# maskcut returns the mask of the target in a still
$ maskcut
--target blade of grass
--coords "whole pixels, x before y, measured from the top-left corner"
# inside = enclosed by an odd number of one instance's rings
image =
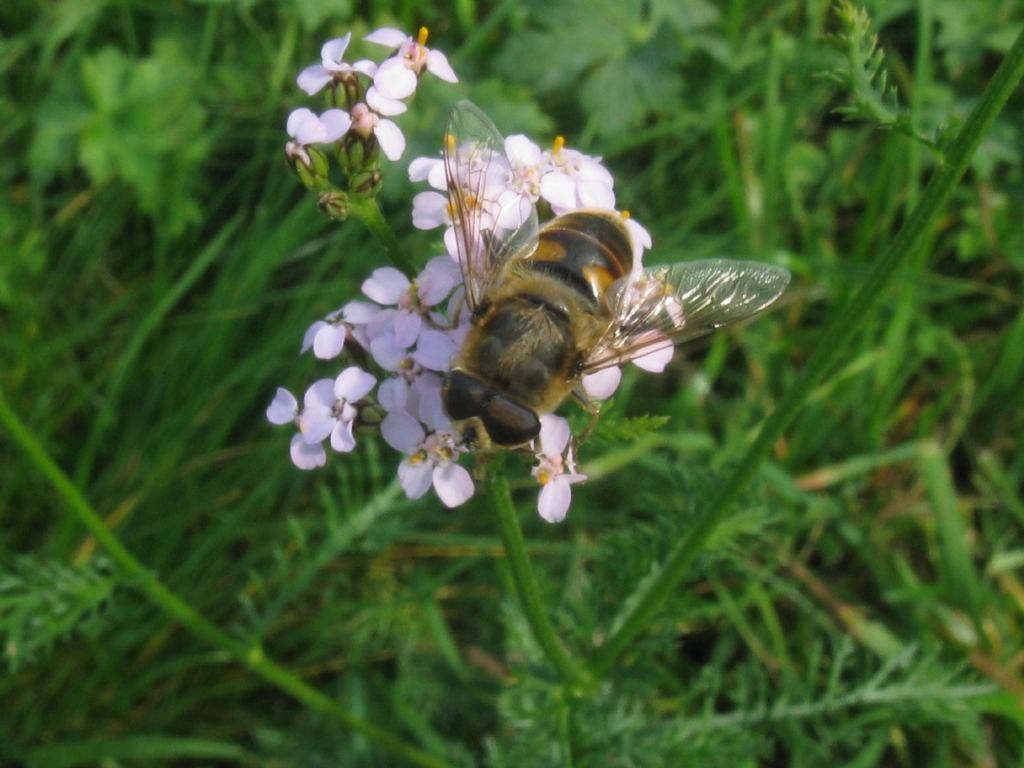
[[[731,505],[752,479],[778,439],[798,414],[812,390],[827,375],[863,324],[891,281],[898,267],[910,259],[963,175],[974,152],[1024,74],[1024,34],[1022,30],[926,186],[919,202],[883,253],[860,289],[822,332],[820,341],[801,372],[780,401],[777,409],[765,420],[757,437],[731,473],[724,478],[718,492],[698,514],[687,535],[674,546],[666,558],[626,601],[624,610],[615,620],[605,643],[594,654],[590,666],[596,676],[605,673],[636,634],[645,628],[653,615],[682,581],[690,565],[726,515]]]
[[[170,590],[130,552],[106,526],[101,518],[60,467],[55,464],[45,450],[11,409],[4,393],[0,391],[0,421],[77,518],[90,532],[133,583],[152,603],[199,638],[221,649],[260,677],[310,708],[333,718],[347,727],[365,736],[383,748],[418,765],[440,768],[448,764],[419,750],[390,733],[354,716],[339,704],[264,655],[259,646],[251,647],[229,635],[205,619],[189,604]]]
[[[945,592],[952,596],[960,608],[969,612],[980,634],[980,586],[968,546],[968,527],[962,513],[947,461],[939,446],[929,442],[919,449],[918,463],[932,507],[939,547],[939,570],[945,583]]]

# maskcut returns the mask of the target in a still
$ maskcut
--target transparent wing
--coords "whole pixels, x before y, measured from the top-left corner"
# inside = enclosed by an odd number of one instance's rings
[[[475,310],[504,263],[515,253],[529,254],[536,245],[538,228],[536,210],[530,199],[516,192],[514,171],[504,151],[504,139],[489,118],[471,102],[462,100],[455,105],[449,118],[444,145],[444,164],[457,253],[470,310]]]
[[[783,268],[762,263],[715,259],[652,267],[635,276],[623,278],[608,289],[608,301],[615,319],[587,359],[582,370],[585,374],[656,353],[719,328],[748,318],[771,305],[781,296],[790,280],[790,273]]]

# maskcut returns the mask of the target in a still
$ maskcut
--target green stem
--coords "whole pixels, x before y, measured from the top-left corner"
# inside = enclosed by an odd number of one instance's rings
[[[418,271],[405,253],[393,230],[388,224],[383,215],[376,198],[370,197],[360,197],[351,195],[347,202],[349,214],[362,222],[371,232],[385,249],[387,256],[394,265],[411,277]]]
[[[518,596],[536,640],[565,683],[572,686],[580,692],[591,689],[591,680],[584,670],[572,659],[556,635],[547,617],[525,546],[523,535],[511,496],[507,479],[502,467],[496,461],[489,468],[486,480],[488,499],[498,516],[501,535],[506,555]]]
[[[143,594],[155,605],[198,637],[223,650],[263,679],[312,709],[331,717],[348,727],[363,734],[384,748],[416,765],[434,768],[445,768],[448,764],[427,754],[383,730],[354,716],[336,702],[300,679],[280,665],[265,657],[258,646],[249,646],[225,633],[205,619],[187,603],[164,586],[153,572],[145,568],[111,532],[97,513],[12,410],[4,394],[0,390],[0,421],[76,516]]]
[[[975,150],[1024,74],[1024,34],[1022,30],[946,154],[945,162],[937,167],[917,204],[898,233],[886,249],[861,288],[820,334],[821,341],[790,388],[781,399],[776,410],[765,420],[757,437],[730,475],[723,479],[715,496],[693,521],[688,534],[677,543],[649,579],[645,580],[627,602],[625,612],[617,618],[605,643],[593,656],[590,665],[592,673],[599,676],[606,672],[634,637],[645,628],[654,613],[676,589],[693,561],[726,515],[730,506],[751,480],[775,443],[799,412],[813,389],[823,380],[863,324],[871,309],[883,295],[897,268],[912,256],[964,173]]]

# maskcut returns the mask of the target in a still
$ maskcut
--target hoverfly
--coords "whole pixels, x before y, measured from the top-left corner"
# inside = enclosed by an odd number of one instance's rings
[[[471,326],[442,386],[443,407],[465,444],[514,448],[526,445],[540,433],[539,414],[553,411],[570,394],[593,413],[597,411],[581,384],[584,376],[661,351],[753,315],[778,300],[791,279],[788,270],[764,263],[713,259],[639,269],[630,234],[621,215],[611,210],[582,209],[559,215],[539,228],[536,209],[527,197],[509,188],[513,168],[504,151],[504,139],[487,116],[470,102],[461,100],[452,111],[445,138],[444,163],[449,204]]]

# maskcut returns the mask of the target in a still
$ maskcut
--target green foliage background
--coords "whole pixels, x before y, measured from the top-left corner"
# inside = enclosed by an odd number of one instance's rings
[[[314,474],[290,465],[286,437],[262,416],[277,385],[298,389],[326,370],[296,353],[305,327],[352,296],[384,251],[358,223],[330,224],[285,168],[284,117],[307,100],[293,82],[326,38],[383,26],[427,27],[462,79],[456,88],[426,79],[402,125],[410,144],[404,159],[436,153],[449,104],[469,96],[503,129],[601,154],[616,176],[618,198],[655,236],[651,263],[723,255],[779,262],[794,271],[794,286],[773,315],[694,347],[660,377],[629,375],[583,459],[592,481],[577,488],[567,523],[548,527],[534,514],[535,487],[524,480],[513,492],[549,616],[572,656],[584,661],[717,488],[822,338],[822,327],[858,287],[903,221],[1024,22],[1015,0],[868,2],[876,49],[863,19],[842,21],[827,2],[664,0],[391,2],[214,0],[190,2],[6,1],[0,9],[0,390],[12,409],[129,550],[165,585],[255,655],[273,659],[352,713],[447,764],[508,766],[791,765],[1020,765],[1023,746],[1024,375],[1024,99],[1019,88],[980,146],[953,198],[846,349],[671,597],[593,688],[578,695],[562,686],[520,613],[493,512],[483,495],[451,512],[431,497],[408,503],[392,482],[398,457],[374,437]],[[35,766],[262,765],[392,765],[402,762],[379,740],[306,706],[161,612],[79,524],[30,457],[0,432],[0,762]],[[436,251],[435,234],[412,231],[404,162],[388,167],[382,204],[389,222],[421,262]],[[508,461],[514,483],[526,466]]]

